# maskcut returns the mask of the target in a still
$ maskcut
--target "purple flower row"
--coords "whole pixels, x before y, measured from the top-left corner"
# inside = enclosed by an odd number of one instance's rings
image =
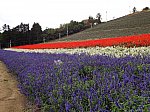
[[[71,111],[80,112],[80,111],[84,112],[91,111],[89,112],[102,111],[108,112],[113,111],[149,111],[150,107],[150,56],[143,56],[145,57],[135,56],[137,57],[128,56],[121,58],[115,58],[107,56],[97,55],[90,56],[85,54],[73,54],[75,55],[67,54],[63,54],[25,53],[19,53],[17,52],[0,50],[0,59],[6,64],[10,71],[17,75],[17,78],[19,82],[19,87],[21,92],[26,95],[29,99],[33,100],[44,112],[66,112],[73,112]]]

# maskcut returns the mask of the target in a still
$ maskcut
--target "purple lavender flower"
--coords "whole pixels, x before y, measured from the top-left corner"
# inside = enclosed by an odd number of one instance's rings
[[[20,53],[9,51],[0,50],[0,58],[7,66],[10,71],[15,73],[19,82],[18,86],[21,92],[34,101],[39,104],[44,108],[49,107],[47,111],[73,111],[71,110],[84,112],[87,111],[102,111],[108,112],[112,110],[114,105],[118,108],[125,108],[129,111],[132,111],[132,107],[136,108],[133,110],[138,110],[141,106],[149,103],[150,91],[150,56],[141,57],[139,56],[135,57],[129,56],[122,58],[118,58],[107,56],[103,56],[97,55],[91,56],[84,54],[73,54],[75,55],[67,54],[56,54]]]

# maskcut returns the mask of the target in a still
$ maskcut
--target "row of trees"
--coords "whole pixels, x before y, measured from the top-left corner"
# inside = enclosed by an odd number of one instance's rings
[[[3,32],[3,33],[0,34],[0,42],[1,48],[3,48],[13,46],[22,45],[35,43],[40,38],[42,33],[41,27],[38,23],[34,23],[30,31],[29,28],[29,24],[25,24],[21,23],[22,24],[18,25],[15,27],[11,29],[10,30],[10,26],[5,24],[4,24],[2,28]],[[37,38],[38,36],[39,38]]]
[[[21,24],[11,29],[9,25],[4,24],[2,28],[3,32],[4,33],[0,33],[0,44],[1,48],[6,48],[6,47],[22,45],[29,44],[34,44],[52,40],[64,37],[65,36],[79,32],[87,28],[89,28],[82,22],[71,21],[70,23],[66,24],[62,24],[61,23],[60,28],[52,29],[54,28],[48,28],[43,31],[39,23],[34,23],[30,31],[29,24],[25,24],[21,23]]]
[[[46,37],[45,41],[50,40],[52,40],[64,37],[65,36],[67,36],[81,31],[84,30],[90,26],[86,26],[83,22],[79,22],[75,21],[71,20],[73,21],[69,21],[71,22],[66,24],[61,24],[59,28],[54,29],[52,28],[48,28],[43,31],[42,37]]]
[[[3,33],[0,33],[0,47],[2,48],[6,48],[6,47],[22,45],[29,44],[34,44],[48,41],[60,38],[79,32],[88,28],[92,26],[90,24],[94,25],[94,23],[99,24],[101,23],[101,16],[99,12],[96,17],[98,18],[96,19],[94,19],[94,18],[90,16],[89,19],[87,19],[88,22],[86,23],[83,21],[80,22],[74,21],[73,20],[66,24],[61,24],[59,28],[53,29],[55,28],[46,28],[43,32],[39,23],[34,23],[31,29],[29,28],[29,24],[26,24],[22,23],[11,29],[9,25],[5,24],[2,27]]]

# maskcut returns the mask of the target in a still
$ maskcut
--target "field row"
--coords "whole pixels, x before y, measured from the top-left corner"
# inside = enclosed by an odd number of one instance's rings
[[[103,55],[115,57],[124,57],[128,55],[133,56],[139,56],[137,55],[143,56],[150,55],[150,46],[148,47],[130,47],[130,48],[115,46],[117,47],[100,47],[96,46],[98,47],[92,47],[82,48],[66,49],[61,48],[59,49],[20,49],[8,48],[4,50],[6,50],[19,52],[34,53],[42,53],[55,54],[53,53],[57,54],[61,54],[63,53],[70,54],[80,54],[84,53],[88,55]]]
[[[101,55],[71,54],[59,54],[37,53],[28,53],[0,50],[0,59],[6,64],[10,71],[16,74],[19,84],[20,91],[37,104],[37,105],[42,111],[47,112],[85,112],[93,112],[100,111],[104,112],[129,111],[142,111],[146,112],[150,111],[150,55],[144,56],[134,56],[136,57],[129,56],[117,58],[108,56]]]
[[[84,47],[82,48],[89,47],[93,47],[98,46],[102,47],[113,46],[119,46],[132,47],[137,46],[135,47],[144,46],[149,46],[150,44],[150,34],[143,34],[139,35],[127,36],[112,38],[106,38],[94,40],[79,41],[69,42],[59,42],[53,43],[37,44],[32,45],[18,46],[12,48],[25,49],[47,49],[64,48],[75,48]]]
[[[124,36],[137,35],[142,34],[146,34],[150,32],[150,25],[148,25],[144,27],[125,28],[123,29],[118,29],[114,28],[113,30],[113,28],[109,30],[101,30],[97,29],[97,32],[95,29],[93,32],[93,30],[89,32],[88,31],[82,32],[75,34],[71,35],[68,37],[61,38],[56,40],[52,40],[55,42],[56,41],[78,41],[91,39],[95,39],[110,38]]]

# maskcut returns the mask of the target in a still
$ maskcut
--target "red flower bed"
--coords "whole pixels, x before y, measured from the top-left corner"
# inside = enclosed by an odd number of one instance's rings
[[[94,40],[77,41],[71,42],[64,42],[52,43],[38,44],[30,45],[18,46],[12,48],[28,49],[46,49],[63,48],[69,48],[86,47],[90,47],[99,46],[103,47],[110,46],[124,46],[128,47],[139,46],[150,46],[150,34],[140,34],[142,35],[127,36],[111,38],[106,38]]]

